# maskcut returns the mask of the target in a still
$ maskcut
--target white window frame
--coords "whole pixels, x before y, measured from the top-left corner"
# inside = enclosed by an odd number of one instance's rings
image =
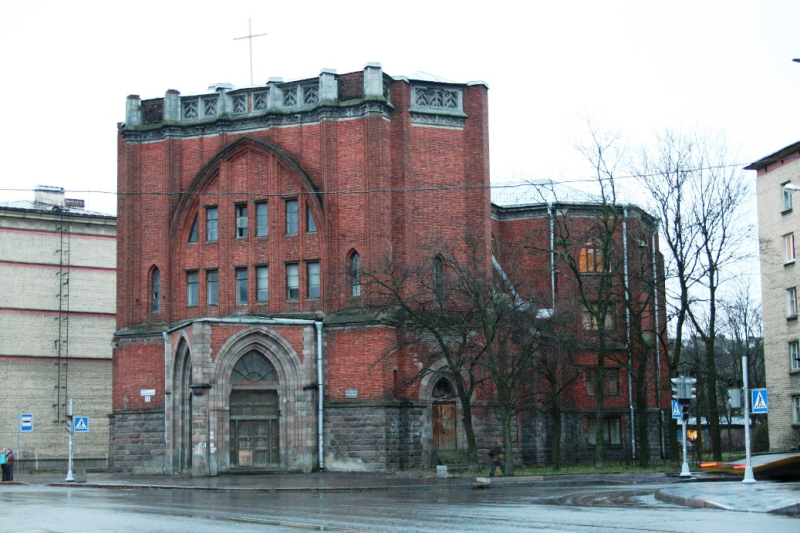
[[[785,264],[794,263],[796,258],[795,253],[795,242],[793,233],[790,233],[783,236],[784,244],[784,260]]]
[[[216,269],[212,271],[207,271],[206,276],[206,295],[207,305],[211,306],[215,306],[219,304],[219,273]]]
[[[309,262],[307,265],[307,294],[309,299],[319,299],[321,291],[321,271],[319,262]]]
[[[790,367],[791,371],[800,371],[800,342],[796,340],[788,343],[790,362]]]
[[[793,424],[800,425],[800,396],[794,395],[792,398],[792,406],[793,420]]]
[[[257,302],[269,302],[269,270],[268,266],[261,266],[256,268],[257,288]]]
[[[187,307],[195,307],[199,305],[199,273],[195,271],[193,272],[187,272]]]
[[[286,218],[286,235],[297,235],[299,231],[299,203],[297,199],[285,200]]]
[[[219,211],[218,206],[208,206],[206,209],[206,242],[218,242],[219,228]]]
[[[786,290],[786,306],[787,318],[797,318],[797,294],[796,287],[792,287],[787,289]]]
[[[247,204],[235,204],[236,226],[236,238],[246,238],[248,231],[248,208]]]
[[[782,206],[783,204],[783,211],[787,211],[792,210],[793,206],[793,196],[792,198],[793,191],[785,187],[792,182],[787,182],[783,183],[781,187],[783,199]]]
[[[256,202],[256,237],[264,237],[268,236],[268,218],[269,208],[267,202]]]
[[[286,286],[287,290],[286,294],[287,300],[299,300],[299,264],[296,263],[286,264]]]
[[[236,286],[236,303],[239,305],[245,305],[248,303],[249,289],[248,279],[249,275],[247,268],[235,268]]]

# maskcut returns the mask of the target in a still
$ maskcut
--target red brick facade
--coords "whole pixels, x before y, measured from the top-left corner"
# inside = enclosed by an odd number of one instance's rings
[[[268,466],[308,469],[318,466],[320,449],[329,468],[382,468],[423,462],[431,417],[423,408],[395,413],[393,390],[406,362],[383,357],[396,340],[393,328],[348,315],[347,310],[358,305],[347,269],[355,252],[364,272],[379,268],[388,258],[401,265],[431,261],[437,243],[463,243],[468,237],[489,251],[493,238],[509,242],[530,237],[534,226],[546,233],[546,218],[528,217],[522,222],[508,222],[493,216],[489,185],[488,90],[484,83],[458,84],[432,78],[390,78],[372,63],[361,72],[340,75],[324,70],[318,78],[243,89],[220,89],[201,96],[184,96],[169,90],[163,99],[128,98],[126,123],[119,126],[118,289],[118,328],[114,362],[114,407],[116,422],[163,415],[167,430],[166,444],[147,457],[128,460],[122,435],[111,436],[116,469],[138,471],[189,471],[202,476],[248,465],[261,452]],[[272,415],[249,419],[228,401],[234,390],[264,392],[264,399],[277,390],[279,401],[274,430],[274,443],[261,451],[246,448],[253,419],[266,428]],[[264,356],[275,369],[276,385],[268,377],[261,388],[233,381],[230,371],[252,349]],[[316,333],[322,327],[326,442],[317,442],[319,393]],[[348,423],[354,417],[371,430],[370,444],[341,441]],[[549,263],[532,265],[530,276],[541,291],[550,287]],[[414,389],[403,400],[416,401],[426,392]]]

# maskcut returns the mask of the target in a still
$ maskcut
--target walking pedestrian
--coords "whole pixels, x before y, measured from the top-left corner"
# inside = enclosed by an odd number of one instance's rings
[[[495,444],[488,453],[492,461],[492,467],[490,472],[489,477],[494,477],[496,471],[499,467],[504,476],[504,468],[502,464],[505,457],[504,450],[502,445],[502,441],[498,439]]]
[[[15,454],[13,449],[8,449],[6,453],[6,461],[7,481],[13,481],[13,469],[15,462]]]
[[[2,480],[3,482],[7,480],[7,474],[6,453],[4,449],[0,455],[0,469],[2,469]]]

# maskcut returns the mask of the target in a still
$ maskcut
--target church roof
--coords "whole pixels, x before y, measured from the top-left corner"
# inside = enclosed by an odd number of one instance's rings
[[[423,81],[441,83],[448,83],[450,84],[459,83],[454,81],[444,78],[422,71],[416,71],[406,77],[411,80]]]
[[[533,180],[525,182],[493,182],[491,188],[491,203],[500,207],[516,207],[558,203],[565,204],[595,204],[603,202],[601,197],[551,180]]]

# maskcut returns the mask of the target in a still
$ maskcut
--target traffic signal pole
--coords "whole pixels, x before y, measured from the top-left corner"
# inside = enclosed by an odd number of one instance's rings
[[[750,427],[749,406],[750,399],[748,377],[748,365],[747,356],[742,356],[743,386],[743,391],[744,395],[743,402],[744,427],[745,433],[746,459],[746,465],[743,482],[749,484],[756,483],[751,463]]]
[[[691,477],[691,473],[689,469],[687,458],[687,421],[685,417],[682,417],[681,423],[682,427],[682,439],[683,462],[680,477]]]

